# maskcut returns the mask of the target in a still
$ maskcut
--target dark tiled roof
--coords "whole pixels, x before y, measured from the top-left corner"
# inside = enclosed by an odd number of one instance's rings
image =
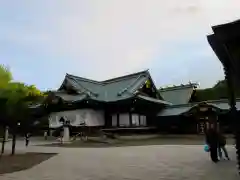
[[[225,42],[230,40],[231,39],[235,39],[240,37],[240,32],[239,34],[240,26],[240,20],[237,20],[223,24],[217,25],[212,27],[214,34],[216,34],[220,40],[225,41]]]
[[[142,71],[137,73],[131,74],[124,76],[111,79],[104,81],[96,81],[76,76],[68,74],[66,74],[64,81],[62,85],[59,89],[60,92],[62,90],[64,85],[69,85],[73,87],[75,91],[77,91],[79,95],[67,95],[63,93],[57,93],[56,91],[56,95],[61,97],[64,99],[73,99],[78,97],[78,96],[82,98],[83,93],[84,94],[88,96],[88,98],[99,101],[111,102],[130,98],[134,96],[137,96],[137,90],[143,86],[146,82],[148,80],[152,81],[151,77],[148,71]],[[169,104],[169,103],[162,101],[163,104]],[[155,87],[154,83],[152,82],[154,87]]]

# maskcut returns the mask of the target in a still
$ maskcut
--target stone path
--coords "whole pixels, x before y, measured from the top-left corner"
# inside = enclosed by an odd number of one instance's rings
[[[235,155],[235,151],[233,147],[228,147],[229,152],[233,161],[223,161],[217,164],[212,163],[209,159],[208,154],[203,151],[203,146],[195,146],[163,145],[161,146],[128,147],[112,148],[97,148],[93,149],[83,148],[68,148],[46,147],[30,146],[26,151],[37,152],[58,152],[58,155],[28,170],[0,176],[0,180],[67,180],[65,179],[74,180],[147,180],[194,180],[226,180],[224,179],[232,180],[239,179],[236,169]],[[23,145],[18,145],[17,148],[25,151]]]

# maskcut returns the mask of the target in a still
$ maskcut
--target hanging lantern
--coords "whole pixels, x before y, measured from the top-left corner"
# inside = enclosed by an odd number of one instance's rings
[[[151,84],[150,80],[147,80],[146,83],[146,88],[151,88]]]

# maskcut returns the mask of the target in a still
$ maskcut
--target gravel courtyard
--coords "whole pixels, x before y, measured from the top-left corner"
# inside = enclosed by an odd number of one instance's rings
[[[16,146],[18,151],[41,152],[56,152],[60,154],[30,169],[0,176],[0,180],[67,180],[65,179],[74,180],[147,180],[185,180],[189,179],[193,180],[226,180],[224,179],[232,180],[239,179],[236,169],[235,152],[234,148],[230,145],[228,148],[232,161],[223,161],[217,164],[212,163],[209,159],[208,154],[203,152],[202,146],[194,145],[166,145],[150,146],[128,147],[106,148],[66,148],[52,147],[30,146],[26,150],[22,143]]]

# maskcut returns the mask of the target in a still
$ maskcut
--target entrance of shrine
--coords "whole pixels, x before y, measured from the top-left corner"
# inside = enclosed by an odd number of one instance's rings
[[[206,129],[207,129],[206,126],[207,126],[206,122],[201,122],[197,123],[197,132],[200,134],[204,134]]]
[[[218,116],[220,112],[219,111],[217,108],[206,103],[202,103],[195,106],[189,110],[188,114],[193,117],[194,120],[195,118],[196,126],[196,132],[199,134],[204,134],[208,128],[210,124],[214,124],[214,127],[217,128],[218,128],[219,124],[218,120]]]
[[[215,118],[214,122],[209,120],[208,117],[202,117],[200,118],[198,123],[197,124],[197,133],[200,134],[205,134],[206,130],[208,129],[210,124],[215,124],[215,128],[217,129],[219,128],[219,124],[217,116],[213,117]]]

